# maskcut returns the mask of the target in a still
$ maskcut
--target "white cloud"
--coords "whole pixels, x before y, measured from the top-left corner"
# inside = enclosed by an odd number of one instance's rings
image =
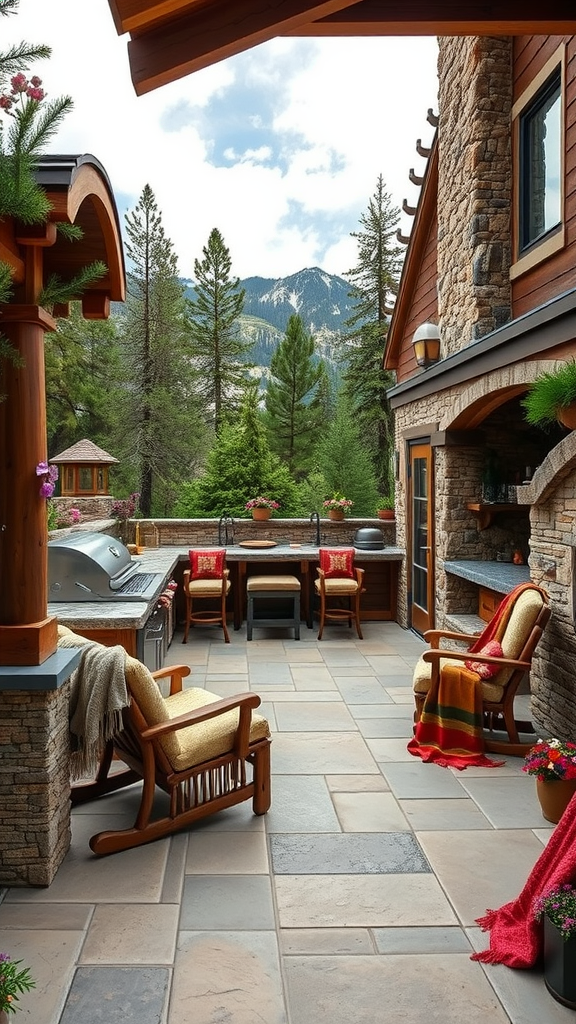
[[[227,60],[138,99],[130,81],[125,37],[117,38],[107,0],[93,0],[88,4],[72,0],[21,0],[19,13],[2,21],[2,47],[19,40],[52,45],[52,59],[38,70],[50,95],[72,94],[75,105],[52,148],[65,152],[91,152],[102,162],[112,182],[121,215],[135,205],[145,183],[152,187],[184,276],[192,276],[194,259],[200,256],[212,227],[219,227],[230,249],[235,275],[276,277],[316,264],[333,273],[342,273],[355,263],[355,241],[349,237],[375,188],[379,172],[398,207],[405,196],[412,205],[419,193],[407,180],[410,166],[421,172],[425,163],[415,152],[416,137],[429,144],[433,133],[425,118],[428,107],[436,107],[436,45],[434,39],[386,39],[274,40],[240,57]],[[412,220],[403,216],[402,229],[408,233]]]

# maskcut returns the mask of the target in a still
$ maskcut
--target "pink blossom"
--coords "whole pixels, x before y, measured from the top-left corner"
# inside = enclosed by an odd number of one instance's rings
[[[70,508],[69,513],[72,522],[75,523],[79,522],[81,518],[81,513],[79,509],[75,508]]]
[[[44,482],[40,489],[40,497],[44,498],[48,498],[52,497],[54,490],[54,485],[48,482]]]
[[[0,109],[3,109],[9,111],[13,103],[13,98],[3,93],[0,97]]]
[[[36,88],[42,85],[42,81],[37,75],[31,77],[30,83],[32,86]]]
[[[45,461],[41,461],[36,467],[36,475],[40,476],[41,475],[46,475],[49,471],[48,463]]]
[[[43,89],[30,87],[26,90],[26,94],[29,98],[39,102],[44,98],[45,94]]]
[[[28,86],[28,81],[23,73],[19,73],[11,78],[12,91],[14,94],[22,92],[25,92]]]

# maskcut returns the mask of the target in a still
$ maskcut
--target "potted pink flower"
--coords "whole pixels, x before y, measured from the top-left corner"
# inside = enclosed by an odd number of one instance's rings
[[[257,519],[262,520],[270,518],[272,512],[280,509],[280,504],[276,501],[263,496],[259,496],[248,501],[245,506],[246,510],[251,512],[253,519]]]

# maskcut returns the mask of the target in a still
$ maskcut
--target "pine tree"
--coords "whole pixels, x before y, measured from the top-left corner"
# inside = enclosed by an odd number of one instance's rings
[[[327,484],[326,498],[337,492],[354,502],[352,514],[359,516],[373,516],[377,505],[378,488],[370,454],[367,450],[355,412],[349,408],[345,399],[341,397],[334,417],[328,425],[316,451],[316,460],[318,468]]]
[[[231,279],[231,257],[220,232],[215,227],[211,232],[201,260],[196,259],[194,265],[196,297],[188,304],[193,353],[193,361],[199,394],[218,433],[225,413],[235,409],[246,384],[248,365],[245,358],[252,345],[241,340],[238,331],[238,321],[243,309],[245,292],[239,288],[239,278]]]
[[[343,376],[345,392],[355,410],[376,469],[379,490],[384,495],[393,493],[391,462],[394,440],[393,418],[386,392],[394,383],[393,375],[381,369],[388,327],[388,316],[386,312],[390,299],[397,289],[403,254],[401,248],[393,241],[400,216],[384,186],[383,177],[379,175],[374,195],[370,199],[367,210],[360,218],[361,230],[351,234],[358,241],[358,263],[345,275],[352,285],[353,312],[346,325],[348,330],[344,354],[346,365]]]
[[[45,335],[46,394],[47,406],[48,450],[53,455],[83,438],[88,438],[106,448],[109,444],[114,408],[123,403],[123,394],[118,384],[119,368],[119,351],[115,319],[102,321],[84,320],[79,303],[73,303],[68,318],[58,320],[57,330]]]
[[[123,458],[131,464],[137,477],[131,486],[140,493],[139,508],[143,515],[169,514],[181,482],[190,477],[204,451],[205,429],[197,410],[190,365],[190,347],[183,286],[178,279],[177,262],[172,243],[166,236],[152,189],[146,184],[135,210],[126,215],[127,255],[131,262],[126,307],[121,326],[121,342],[124,365],[124,402],[118,411],[117,438]]]
[[[298,515],[300,510],[296,485],[287,468],[270,449],[258,409],[258,385],[252,385],[247,388],[239,420],[234,424],[224,421],[207,460],[204,475],[182,489],[182,495],[175,508],[175,515],[180,517],[203,516],[219,516],[225,513],[234,516],[248,516],[245,507],[247,501],[261,494],[280,502],[282,516]]]
[[[271,376],[266,393],[266,424],[270,445],[287,465],[292,475],[297,479],[304,476],[310,465],[312,451],[322,419],[322,410],[312,404],[324,375],[323,363],[313,363],[315,347],[313,337],[308,334],[299,315],[292,315],[288,321],[285,336],[272,357],[270,367]]]

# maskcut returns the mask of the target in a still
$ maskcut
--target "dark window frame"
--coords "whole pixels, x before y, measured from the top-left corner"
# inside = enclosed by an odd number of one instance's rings
[[[558,157],[560,204],[557,220],[548,226],[544,225],[540,231],[533,232],[533,206],[535,188],[534,183],[534,159],[532,126],[545,106],[553,100],[550,110],[558,103],[560,119],[562,114],[562,70],[559,64],[519,116],[519,219],[518,252],[519,257],[527,253],[549,236],[558,231],[563,222],[562,199],[562,125],[560,124]],[[545,179],[543,189],[543,206],[545,203]]]

